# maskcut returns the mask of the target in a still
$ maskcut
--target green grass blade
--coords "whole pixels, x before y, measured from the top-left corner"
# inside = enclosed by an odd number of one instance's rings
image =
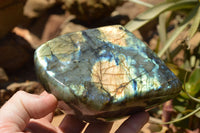
[[[139,28],[150,21],[154,18],[156,17],[163,12],[169,10],[173,10],[187,8],[193,8],[197,3],[197,1],[195,0],[180,0],[182,1],[174,2],[164,2],[151,8],[143,13],[139,15],[134,19],[128,22],[125,26],[129,31],[133,31]]]
[[[158,29],[159,36],[162,44],[166,44],[165,43],[167,39],[167,33],[166,29],[167,17],[168,12],[164,12],[166,13],[162,13],[159,17],[159,24],[157,29]]]
[[[198,9],[198,5],[197,7],[193,9],[185,19],[181,25],[175,29],[170,38],[167,40],[165,45],[163,49],[162,47],[162,49],[158,54],[159,57],[161,57],[166,51],[170,46],[172,43],[178,36],[188,25],[190,22],[190,21],[195,15]]]
[[[189,39],[191,39],[194,35],[198,29],[200,22],[200,3],[198,6],[198,10],[194,18],[194,20],[189,31]]]
[[[146,2],[145,2],[138,0],[128,0],[130,1],[144,6],[151,8],[153,7],[153,5]]]
[[[170,46],[172,43],[178,36],[186,27],[189,23],[189,20],[188,22],[181,26],[177,28],[176,29],[172,34],[170,38],[168,39],[164,45],[164,49],[163,47],[159,53],[158,52],[158,57],[161,57],[166,51]]]

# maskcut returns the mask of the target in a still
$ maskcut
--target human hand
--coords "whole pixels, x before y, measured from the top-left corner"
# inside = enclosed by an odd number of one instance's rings
[[[2,106],[0,110],[0,132],[3,133],[25,132],[40,133],[47,133],[45,132],[55,133],[59,132],[60,133],[80,133],[85,126],[87,124],[83,122],[72,116],[67,115],[62,121],[59,127],[54,127],[51,123],[53,117],[53,113],[57,106],[57,101],[55,97],[51,94],[44,92],[40,95],[36,95],[27,93],[23,91],[19,91],[11,97],[7,102],[7,103]],[[134,133],[139,131],[148,120],[149,115],[145,112],[140,112],[142,113],[135,114],[128,119],[121,125],[117,131],[117,133],[130,133],[128,132]],[[90,124],[84,132],[91,133],[105,133],[109,132],[112,126],[112,122],[103,122],[100,124]]]

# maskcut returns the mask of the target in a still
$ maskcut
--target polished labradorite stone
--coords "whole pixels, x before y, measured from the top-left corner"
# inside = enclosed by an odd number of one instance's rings
[[[38,48],[35,53],[35,59],[36,71],[40,81],[48,91],[52,93],[60,100],[65,101],[66,105],[61,107],[65,108],[67,113],[76,115],[81,119],[88,121],[99,120],[109,120],[128,115],[141,110],[150,108],[174,97],[178,94],[181,89],[181,84],[177,77],[167,68],[163,61],[160,60],[153,51],[148,48],[143,42],[138,39],[130,32],[123,27],[118,25],[115,25],[82,31],[63,35],[47,42]]]

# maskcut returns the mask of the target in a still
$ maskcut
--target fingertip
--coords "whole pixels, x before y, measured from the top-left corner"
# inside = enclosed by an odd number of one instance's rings
[[[58,103],[57,98],[52,94],[45,92],[41,95],[40,94],[40,98],[43,98],[40,100],[43,100],[43,102],[47,103],[45,104],[50,104],[54,107],[56,107]]]
[[[33,118],[37,119],[45,116],[52,112],[56,109],[58,102],[55,96],[51,94],[48,93],[40,95],[38,99],[34,101],[36,103],[32,103],[36,105],[33,105],[33,109],[31,109],[31,108],[30,106],[30,111],[34,111],[31,113],[29,113],[31,118]],[[30,102],[28,103],[24,103],[28,106],[30,105],[27,105],[31,103]]]

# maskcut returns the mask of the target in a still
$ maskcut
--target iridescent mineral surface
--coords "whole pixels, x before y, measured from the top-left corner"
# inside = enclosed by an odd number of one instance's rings
[[[181,89],[181,84],[179,80],[153,52],[143,42],[138,39],[130,32],[123,27],[118,25],[115,25],[82,31],[63,35],[47,42],[38,48],[35,53],[35,59],[36,71],[39,79],[46,89],[58,98],[66,103],[65,110],[68,114],[72,114],[76,115],[81,119],[88,121],[99,120],[107,120],[125,116],[133,113],[162,103],[165,101],[175,97]]]

